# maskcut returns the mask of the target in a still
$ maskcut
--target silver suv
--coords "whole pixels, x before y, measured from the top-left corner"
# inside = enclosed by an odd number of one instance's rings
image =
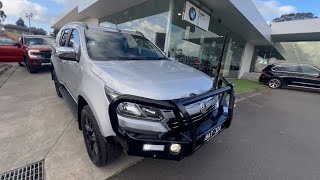
[[[83,132],[85,144],[91,161],[98,166],[104,166],[119,156],[123,149],[130,155],[176,160],[180,160],[190,155],[200,146],[225,129],[229,127],[232,119],[234,96],[233,86],[223,78],[220,81],[220,88],[214,88],[212,78],[197,70],[181,63],[168,59],[163,52],[150,41],[140,32],[85,25],[84,23],[74,22],[66,25],[60,30],[55,42],[51,59],[53,67],[52,76],[58,97],[63,97],[78,121],[79,127]],[[223,81],[226,85],[222,86]]]

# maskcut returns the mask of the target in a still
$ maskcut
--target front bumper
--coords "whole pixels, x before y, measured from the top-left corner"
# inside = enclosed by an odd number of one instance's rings
[[[226,85],[225,87],[210,91],[205,93],[187,98],[177,100],[163,101],[128,95],[122,95],[117,97],[110,103],[109,110],[110,118],[112,127],[117,136],[118,139],[129,155],[174,160],[180,160],[185,157],[189,156],[205,143],[207,142],[206,136],[213,133],[214,136],[231,126],[233,115],[234,100],[235,100],[234,86],[224,79],[223,80]],[[128,102],[135,103],[167,110],[171,110],[174,112],[177,122],[182,125],[180,128],[163,133],[152,135],[143,133],[131,132],[126,130],[119,125],[117,110],[117,106],[123,102]],[[185,107],[189,105],[203,100],[210,97],[214,97],[219,96],[219,107],[210,115],[205,117],[200,121],[194,122],[188,113]],[[170,151],[170,146],[173,144],[178,144],[182,147],[178,154]],[[144,145],[159,145],[161,150],[145,150]],[[220,131],[216,131],[218,126]]]
[[[32,58],[34,59],[29,59],[29,62],[32,67],[37,68],[41,68],[50,67],[51,65],[51,60],[49,59],[38,59]]]

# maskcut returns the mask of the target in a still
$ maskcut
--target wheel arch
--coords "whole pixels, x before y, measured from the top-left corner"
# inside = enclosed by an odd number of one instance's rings
[[[80,130],[82,130],[81,121],[81,112],[84,106],[88,105],[88,103],[83,96],[79,95],[78,100],[78,126]]]

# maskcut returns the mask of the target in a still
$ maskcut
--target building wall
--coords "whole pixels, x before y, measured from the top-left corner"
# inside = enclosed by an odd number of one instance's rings
[[[250,71],[250,67],[251,65],[252,59],[254,52],[254,46],[255,48],[254,44],[253,44],[249,42],[247,42],[245,48],[244,52],[242,56],[240,71],[239,70],[238,78],[242,78],[244,74]]]
[[[98,27],[99,23],[99,20],[95,18],[87,18],[81,21],[90,25],[97,25]]]

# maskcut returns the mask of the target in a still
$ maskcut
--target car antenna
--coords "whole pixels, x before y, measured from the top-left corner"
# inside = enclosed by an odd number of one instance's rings
[[[220,80],[220,76],[221,76],[220,74],[222,66],[223,56],[224,58],[224,53],[228,37],[229,33],[227,32],[226,31],[224,38],[223,44],[220,55],[217,68],[216,71],[215,77],[213,83],[212,87],[213,89],[217,89],[219,87],[216,87],[220,84],[218,83]]]

